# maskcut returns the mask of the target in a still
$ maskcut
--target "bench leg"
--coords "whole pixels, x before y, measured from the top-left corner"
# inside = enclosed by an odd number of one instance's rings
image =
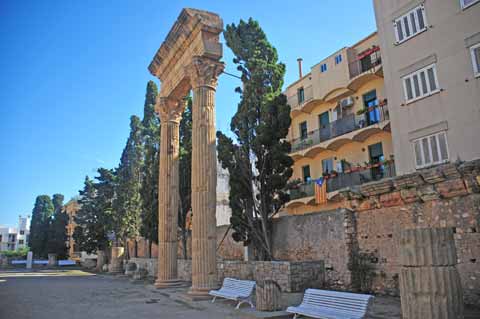
[[[253,303],[249,300],[243,300],[239,301],[239,302],[236,307],[236,309],[239,309],[241,305],[241,304],[246,303],[248,303],[249,304],[251,308],[255,308],[254,307]]]
[[[216,297],[215,295],[211,302],[212,303],[214,303],[216,299]]]

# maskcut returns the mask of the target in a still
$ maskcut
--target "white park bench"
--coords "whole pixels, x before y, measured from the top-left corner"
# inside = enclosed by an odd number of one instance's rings
[[[18,265],[25,264],[26,266],[27,262],[26,260],[12,260],[11,263],[13,265]]]
[[[314,318],[343,319],[360,319],[364,317],[367,311],[369,300],[374,297],[371,295],[322,290],[314,289],[306,289],[302,302],[299,306],[288,307],[286,311],[295,314],[294,319],[301,315]]]
[[[217,297],[219,297],[231,300],[238,301],[236,308],[237,310],[242,303],[248,303],[252,308],[254,307],[251,298],[255,285],[255,281],[245,280],[240,280],[232,278],[225,278],[222,287],[218,290],[212,290],[208,293],[214,297],[211,303],[214,303]]]
[[[58,266],[72,266],[76,265],[76,262],[72,260],[59,260],[58,262]]]

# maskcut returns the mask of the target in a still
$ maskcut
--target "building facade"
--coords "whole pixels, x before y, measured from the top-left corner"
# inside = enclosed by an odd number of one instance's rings
[[[413,171],[446,162],[465,161],[480,158],[480,78],[480,0],[402,0],[390,1],[374,0],[374,5],[380,43],[382,50],[382,61],[391,120],[396,169],[399,174],[409,173]]]
[[[30,216],[24,217],[19,216],[18,228],[0,226],[0,251],[12,251],[24,248],[28,246],[28,242],[30,231]]]
[[[303,76],[301,70],[301,61],[299,61],[300,79],[288,86],[285,92],[290,106],[292,121],[288,137],[292,145],[291,157],[295,160],[293,168],[293,179],[301,181],[301,185],[290,193],[291,200],[286,206],[288,213],[293,214],[312,212],[336,208],[340,205],[335,199],[338,190],[394,175],[392,139],[390,131],[390,118],[384,86],[382,57],[377,33],[373,33],[352,46],[341,49],[312,67],[310,72]],[[321,183],[323,197],[319,198],[315,190]]]

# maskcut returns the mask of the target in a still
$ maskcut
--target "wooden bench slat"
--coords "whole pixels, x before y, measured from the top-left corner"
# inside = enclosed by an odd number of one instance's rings
[[[315,289],[306,289],[302,302],[299,306],[287,308],[287,312],[318,318],[330,318],[335,319],[352,318],[359,319],[364,317],[368,308],[369,300],[373,297],[370,295],[331,291]]]

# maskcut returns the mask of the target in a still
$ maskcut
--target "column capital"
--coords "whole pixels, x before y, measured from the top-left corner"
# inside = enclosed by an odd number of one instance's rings
[[[186,103],[185,99],[176,99],[168,97],[158,97],[157,102],[155,106],[155,110],[159,117],[162,124],[169,122],[173,122],[178,124],[181,121],[183,112],[185,108]]]
[[[190,79],[191,84],[194,89],[199,87],[206,86],[216,88],[219,75],[223,72],[224,68],[224,63],[214,60],[210,58],[199,56],[194,56],[191,63],[185,68],[185,72]]]

